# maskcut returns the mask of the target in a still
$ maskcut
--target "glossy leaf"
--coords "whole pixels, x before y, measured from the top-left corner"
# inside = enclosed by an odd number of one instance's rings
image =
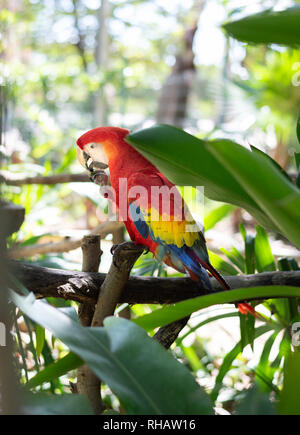
[[[258,385],[260,385],[263,390],[269,391],[273,389],[273,377],[275,373],[276,369],[275,367],[271,367],[269,361],[270,353],[274,344],[274,342],[279,332],[280,331],[275,331],[266,341],[258,364],[255,370]]]
[[[241,41],[253,43],[276,44],[291,46],[295,46],[300,45],[299,25],[300,15],[300,6],[296,6],[285,10],[279,11],[267,10],[263,12],[248,16],[239,20],[227,23],[223,27],[229,35]]]
[[[36,337],[36,353],[38,358],[39,358],[43,349],[45,340],[45,329],[39,325],[36,325],[35,329]]]
[[[224,253],[227,257],[240,271],[240,272],[245,273],[245,268],[246,268],[245,264],[245,260],[239,251],[234,247],[233,248],[232,246],[231,251],[229,251],[224,248],[220,248],[220,251]]]
[[[251,344],[250,345],[253,350],[254,339],[255,335],[255,317],[248,313],[247,315],[246,315],[239,313],[240,322],[240,326],[241,342],[242,350],[247,344]]]
[[[212,152],[214,146],[214,142],[207,142],[197,138],[175,127],[167,125],[156,125],[156,126],[138,131],[127,136],[125,140],[133,146],[156,166],[165,175],[176,185],[191,186],[204,186],[206,196],[215,200],[243,207],[256,217],[259,222],[276,230],[276,225],[264,214],[254,199],[250,197],[248,193],[222,163],[215,156]]]
[[[86,397],[78,394],[50,395],[46,393],[36,393],[34,394],[27,392],[23,398],[25,405],[23,405],[22,413],[32,415],[92,415],[93,413]]]
[[[288,271],[299,270],[299,267],[295,259],[293,258],[283,257],[278,259],[278,269],[282,271]]]
[[[274,405],[271,401],[269,395],[263,392],[256,385],[248,390],[247,390],[243,398],[236,409],[236,413],[239,415],[276,415],[276,410]]]
[[[300,246],[300,233],[298,223],[300,216],[300,191],[278,168],[273,162],[256,152],[252,152],[241,146],[229,140],[215,140],[210,142],[201,140],[177,128],[165,125],[159,125],[128,135],[125,139],[135,147],[177,185],[205,186],[205,193],[209,198],[243,207],[251,214],[264,226],[281,233],[297,246]]]
[[[240,231],[244,240],[245,250],[245,273],[247,274],[251,274],[255,273],[255,237],[246,233],[245,227],[241,223],[240,227]]]
[[[210,261],[210,262],[213,266],[215,268],[223,275],[236,275],[238,274],[238,270],[229,263],[222,258],[220,256],[209,250],[208,250]]]
[[[147,330],[152,330],[158,326],[162,326],[189,315],[194,312],[212,305],[219,304],[230,303],[238,301],[246,300],[250,298],[263,298],[267,299],[273,297],[295,297],[300,296],[300,287],[284,286],[264,286],[260,287],[255,287],[231,290],[220,292],[182,301],[171,306],[166,306],[138,318],[134,322]]]
[[[67,355],[60,359],[53,362],[48,365],[41,371],[34,376],[27,382],[26,387],[29,388],[33,388],[37,386],[41,385],[45,382],[49,382],[60,377],[60,376],[64,375],[70,371],[75,369],[82,365],[83,363],[82,359],[70,351]]]
[[[281,391],[278,407],[279,414],[284,415],[300,415],[300,403],[299,399],[300,383],[300,376],[299,372],[300,362],[300,352],[296,351],[297,352],[291,352],[289,356],[285,362],[284,371],[284,384],[282,392]]]
[[[36,322],[48,329],[89,365],[93,372],[97,375],[116,393],[128,413],[137,414],[209,414],[213,412],[209,399],[204,392],[197,384],[187,369],[173,358],[159,343],[147,336],[144,330],[133,323],[121,318],[110,317],[105,319],[104,328],[85,328],[57,309],[44,302],[36,301],[32,293],[25,298],[11,291],[11,298],[20,309]]]
[[[252,145],[250,145],[251,150],[255,155],[255,153],[259,155],[259,156],[267,161],[273,165],[275,169],[276,169],[290,182],[291,180],[289,176],[285,170],[273,159],[270,156],[259,149]]]
[[[255,252],[256,268],[259,273],[269,271],[275,271],[276,269],[274,258],[271,249],[266,231],[262,227],[258,226],[256,227],[255,248]]]
[[[230,141],[216,141],[211,151],[216,156],[241,184],[252,198],[255,198],[256,202],[266,214],[286,237],[297,246],[300,247],[300,232],[298,223],[300,218],[300,192],[294,184],[287,180],[285,176],[281,174],[273,164],[260,156]]]

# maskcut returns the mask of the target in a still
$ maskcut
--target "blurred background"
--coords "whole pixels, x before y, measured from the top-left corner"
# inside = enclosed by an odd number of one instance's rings
[[[228,137],[246,146],[250,144],[267,152],[285,169],[289,169],[293,153],[299,149],[295,128],[300,98],[300,59],[298,50],[276,46],[250,46],[229,38],[220,26],[229,19],[237,19],[273,6],[276,11],[291,5],[290,1],[197,0],[113,1],[82,0],[32,1],[13,0],[5,2],[0,13],[1,38],[0,80],[2,176],[21,178],[30,176],[82,172],[76,160],[76,139],[86,130],[102,125],[114,125],[136,130],[158,123],[166,123],[178,126],[202,138]],[[13,241],[18,242],[47,233],[59,236],[73,236],[79,230],[85,230],[106,219],[106,201],[100,198],[97,186],[78,182],[52,185],[37,184],[13,186],[1,185],[3,195],[26,208],[26,221]],[[223,234],[220,241],[215,227],[211,246],[230,246],[232,231],[236,230],[241,220],[252,220],[238,209],[230,220],[231,225],[218,224]],[[275,246],[279,255],[285,254],[284,247],[278,242]],[[206,205],[206,211],[212,206],[210,200]],[[102,267],[108,268],[107,262],[102,260]],[[224,228],[229,239],[224,238]]]
[[[51,184],[30,183],[23,181],[27,177],[33,177],[83,173],[76,159],[76,139],[87,130],[104,124],[136,130],[160,123],[176,125],[201,138],[230,138],[245,146],[253,145],[269,154],[288,172],[295,172],[291,156],[300,149],[295,132],[300,98],[300,56],[298,50],[272,45],[247,45],[229,38],[221,28],[222,23],[273,7],[278,10],[291,6],[296,2],[284,0],[160,0],[2,0],[0,12],[0,77],[1,147],[1,196],[25,207],[26,219],[19,232],[11,235],[7,248],[17,250],[25,247],[78,239],[107,219],[107,203],[99,194],[99,187],[85,181]],[[243,254],[243,239],[239,231],[239,224],[243,223],[250,234],[255,232],[255,223],[248,213],[234,207],[207,200],[205,204],[206,236],[216,266],[225,274],[239,273],[234,265],[225,263],[226,255],[218,248],[235,249]],[[203,328],[196,349],[207,359],[203,363],[187,350],[185,356],[194,369],[212,375],[204,381],[213,383],[214,363],[239,339],[239,328],[233,329],[233,319],[223,319],[221,325],[216,322],[207,331]],[[77,248],[63,252],[46,252],[41,255],[34,251],[28,256],[18,252],[13,258],[22,258],[44,266],[81,270],[81,249]],[[112,243],[124,240],[127,236],[119,226],[102,241],[101,271],[107,271],[111,261],[110,248]],[[270,241],[275,258],[292,256],[299,259],[299,253],[283,239],[271,234]],[[157,265],[149,255],[138,263],[135,272],[141,274],[175,274]],[[239,376],[251,353],[238,362],[239,377],[234,380],[235,372],[227,382],[238,390],[250,379]],[[189,334],[187,348],[198,339],[194,334]]]

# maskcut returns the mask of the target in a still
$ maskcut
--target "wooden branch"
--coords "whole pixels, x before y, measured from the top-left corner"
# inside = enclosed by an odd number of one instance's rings
[[[27,289],[35,294],[37,298],[52,297],[58,297],[79,302],[87,302],[93,304],[97,301],[99,290],[107,274],[68,271],[41,267],[32,265],[17,261],[10,261],[11,271],[24,285]],[[161,278],[155,277],[139,277],[131,276],[125,286],[118,303],[141,304],[145,303],[160,304],[171,304],[182,300],[199,296],[200,292],[198,286],[188,277]],[[291,271],[289,272],[267,272],[259,274],[236,276],[226,276],[226,280],[232,289],[271,285],[277,285],[300,286],[300,271]],[[211,280],[213,291],[222,291],[223,289],[213,277]],[[203,289],[203,294],[207,292]]]
[[[162,327],[157,331],[153,337],[155,339],[164,347],[168,349],[177,338],[180,332],[186,325],[190,318],[190,316],[188,316],[183,318],[166,325]]]
[[[13,203],[0,200],[0,221],[2,222],[1,229],[1,236],[5,239],[9,235],[13,233],[18,231],[22,224],[24,220],[25,216],[25,210],[23,206],[17,205]]]
[[[144,247],[141,245],[137,245],[133,242],[126,242],[117,246],[113,255],[113,261],[102,285],[99,294],[92,322],[92,326],[103,326],[103,322],[106,317],[113,315],[116,307],[120,299],[123,290],[128,280],[131,269],[138,258],[144,252]]]
[[[99,415],[105,408],[101,398],[101,381],[92,371],[87,364],[85,364],[78,368],[77,377],[77,390],[79,394],[85,395],[88,399],[95,415]],[[94,235],[88,235],[83,238],[82,243],[82,250],[83,256],[82,267],[82,271],[87,272],[97,272],[99,268],[101,256],[102,252],[100,248],[100,236]],[[84,326],[90,326],[92,322],[93,316],[95,309],[93,305],[86,303],[79,304],[78,314],[80,322]]]
[[[40,243],[32,245],[21,247],[13,247],[8,250],[8,256],[13,259],[26,258],[31,257],[35,255],[40,255],[49,253],[53,253],[66,252],[76,249],[80,247],[82,243],[82,238],[73,238],[67,237],[62,240],[63,241],[51,243]],[[98,225],[97,227],[90,231],[89,235],[99,235],[101,238],[105,238],[106,236],[123,227],[123,223],[114,221],[108,221]]]
[[[0,171],[0,183],[4,183],[11,186],[20,186],[28,184],[37,184],[52,185],[61,183],[78,182],[91,182],[88,173],[80,173],[74,174],[64,173],[53,175],[45,176],[39,175],[32,177],[19,177],[12,175],[7,171]]]
[[[100,259],[103,252],[101,251],[100,246],[100,235],[90,234],[83,237],[81,246],[82,250],[83,257],[82,264],[82,272],[98,272],[99,267],[100,263]]]
[[[88,235],[83,237],[82,242],[82,272],[98,272],[102,252],[100,248],[100,235]],[[91,304],[85,302],[80,304],[78,310],[79,320],[83,326],[90,326],[91,324],[94,312],[94,306]]]

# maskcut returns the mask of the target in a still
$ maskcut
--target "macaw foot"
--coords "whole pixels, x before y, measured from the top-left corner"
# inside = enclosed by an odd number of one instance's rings
[[[115,267],[119,270],[120,270],[120,265],[124,263],[124,257],[129,257],[133,255],[135,253],[139,256],[146,248],[142,245],[138,245],[134,242],[131,241],[127,242],[123,242],[119,244],[115,244],[112,246],[110,251],[113,256],[113,263]]]
[[[109,182],[109,178],[107,174],[102,170],[98,170],[100,171],[90,172],[90,173],[89,177],[92,182],[98,185],[103,186],[107,186]]]

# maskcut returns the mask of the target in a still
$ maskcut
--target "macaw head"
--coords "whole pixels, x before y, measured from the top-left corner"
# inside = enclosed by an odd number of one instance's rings
[[[115,127],[98,127],[83,134],[77,141],[77,153],[78,159],[82,166],[89,171],[92,176],[96,174],[99,175],[104,169],[108,168],[109,160],[118,156],[120,149],[124,143],[124,137],[130,132],[126,129]]]

